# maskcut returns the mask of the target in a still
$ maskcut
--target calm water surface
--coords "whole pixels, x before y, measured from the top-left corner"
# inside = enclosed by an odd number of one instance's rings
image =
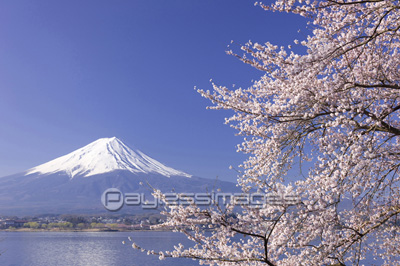
[[[186,266],[199,265],[198,262],[187,259],[174,259],[168,258],[162,261],[159,260],[157,256],[147,256],[146,254],[132,248],[128,238],[130,237],[143,248],[158,250],[172,250],[174,245],[176,245],[180,242],[189,247],[192,243],[186,239],[182,234],[170,232],[152,232],[148,231],[144,232],[3,232],[0,232],[0,266],[95,266],[99,265],[103,266],[145,266],[149,265],[154,266]],[[364,261],[364,265],[381,265],[382,261],[370,258]],[[121,241],[127,241],[124,246]]]
[[[132,248],[130,243],[127,238],[130,236],[138,244],[144,248],[150,248],[156,250],[172,250],[173,246],[180,242],[189,247],[190,243],[183,235],[178,233],[166,232],[0,232],[0,266],[72,266],[76,265],[83,266],[93,266],[97,265],[112,266],[144,265],[161,266],[169,266],[173,265],[182,266],[199,265],[198,262],[186,259],[166,259],[161,261],[155,256],[149,256],[139,251]],[[124,246],[121,241],[127,241]]]

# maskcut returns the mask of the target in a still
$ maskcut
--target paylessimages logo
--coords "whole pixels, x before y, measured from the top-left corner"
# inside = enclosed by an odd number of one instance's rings
[[[123,195],[119,189],[115,188],[109,188],[102,194],[101,201],[103,205],[107,210],[112,211],[116,211],[120,210],[123,206],[124,202],[124,198]]]
[[[266,205],[295,205],[300,203],[300,196],[295,194],[283,194],[269,193],[265,194],[261,193],[204,193],[164,193],[164,200],[156,198],[150,198],[143,193],[122,193],[118,188],[110,188],[105,190],[101,197],[101,202],[106,209],[110,211],[119,211],[124,205],[129,206],[140,206],[144,209],[155,209],[166,204],[171,206],[176,205],[184,205],[195,204],[199,206],[205,206],[217,203],[218,204],[222,203],[225,204],[228,202],[235,205],[248,205],[254,208],[260,208]]]

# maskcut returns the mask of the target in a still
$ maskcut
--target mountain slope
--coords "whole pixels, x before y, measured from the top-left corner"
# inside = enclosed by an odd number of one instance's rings
[[[93,142],[86,146],[68,154],[28,170],[22,173],[0,178],[0,215],[29,215],[47,213],[97,213],[106,211],[100,200],[102,193],[109,188],[117,188],[124,193],[142,193],[149,199],[151,192],[148,184],[165,192],[183,192],[187,193],[202,192],[210,192],[218,188],[225,192],[238,192],[234,183],[220,181],[192,176],[188,174],[165,165],[137,150],[132,150],[116,138],[105,138]],[[133,212],[142,211],[138,208],[126,208],[124,211]]]

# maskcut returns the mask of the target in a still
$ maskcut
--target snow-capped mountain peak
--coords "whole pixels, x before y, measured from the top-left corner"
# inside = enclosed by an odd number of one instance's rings
[[[168,177],[173,176],[180,176],[191,177],[191,175],[169,167],[144,154],[140,151],[131,149],[116,137],[111,138],[101,138],[77,150],[58,158],[28,170],[26,175],[37,173],[44,174],[50,174],[60,172],[66,172],[71,178],[78,176],[88,177],[94,175],[106,173],[116,170],[127,170],[136,174],[160,174]]]

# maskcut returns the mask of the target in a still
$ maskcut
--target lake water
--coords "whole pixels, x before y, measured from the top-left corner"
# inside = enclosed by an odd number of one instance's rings
[[[0,232],[0,266],[7,266],[90,266],[102,265],[107,266],[121,266],[136,265],[169,266],[173,265],[182,266],[199,265],[198,262],[188,259],[174,259],[170,258],[160,261],[157,256],[147,256],[146,254],[132,248],[130,243],[127,238],[130,237],[138,244],[144,248],[150,248],[156,250],[172,250],[173,246],[181,242],[186,246],[190,246],[190,242],[182,235],[178,233],[168,232],[60,232],[3,232]],[[124,246],[121,241],[127,241]]]
[[[173,250],[173,246],[180,242],[186,246],[190,246],[191,242],[186,239],[182,234],[170,232],[156,232],[152,231],[136,232],[8,232],[0,231],[0,266],[98,266],[145,266],[149,265],[154,266],[186,266],[199,265],[198,262],[188,259],[176,259],[170,258],[160,261],[157,256],[152,255],[148,255],[132,248],[128,238],[130,237],[143,248],[158,250]],[[382,261],[370,258],[363,263],[366,265],[381,265]],[[121,241],[127,241],[124,246]]]

